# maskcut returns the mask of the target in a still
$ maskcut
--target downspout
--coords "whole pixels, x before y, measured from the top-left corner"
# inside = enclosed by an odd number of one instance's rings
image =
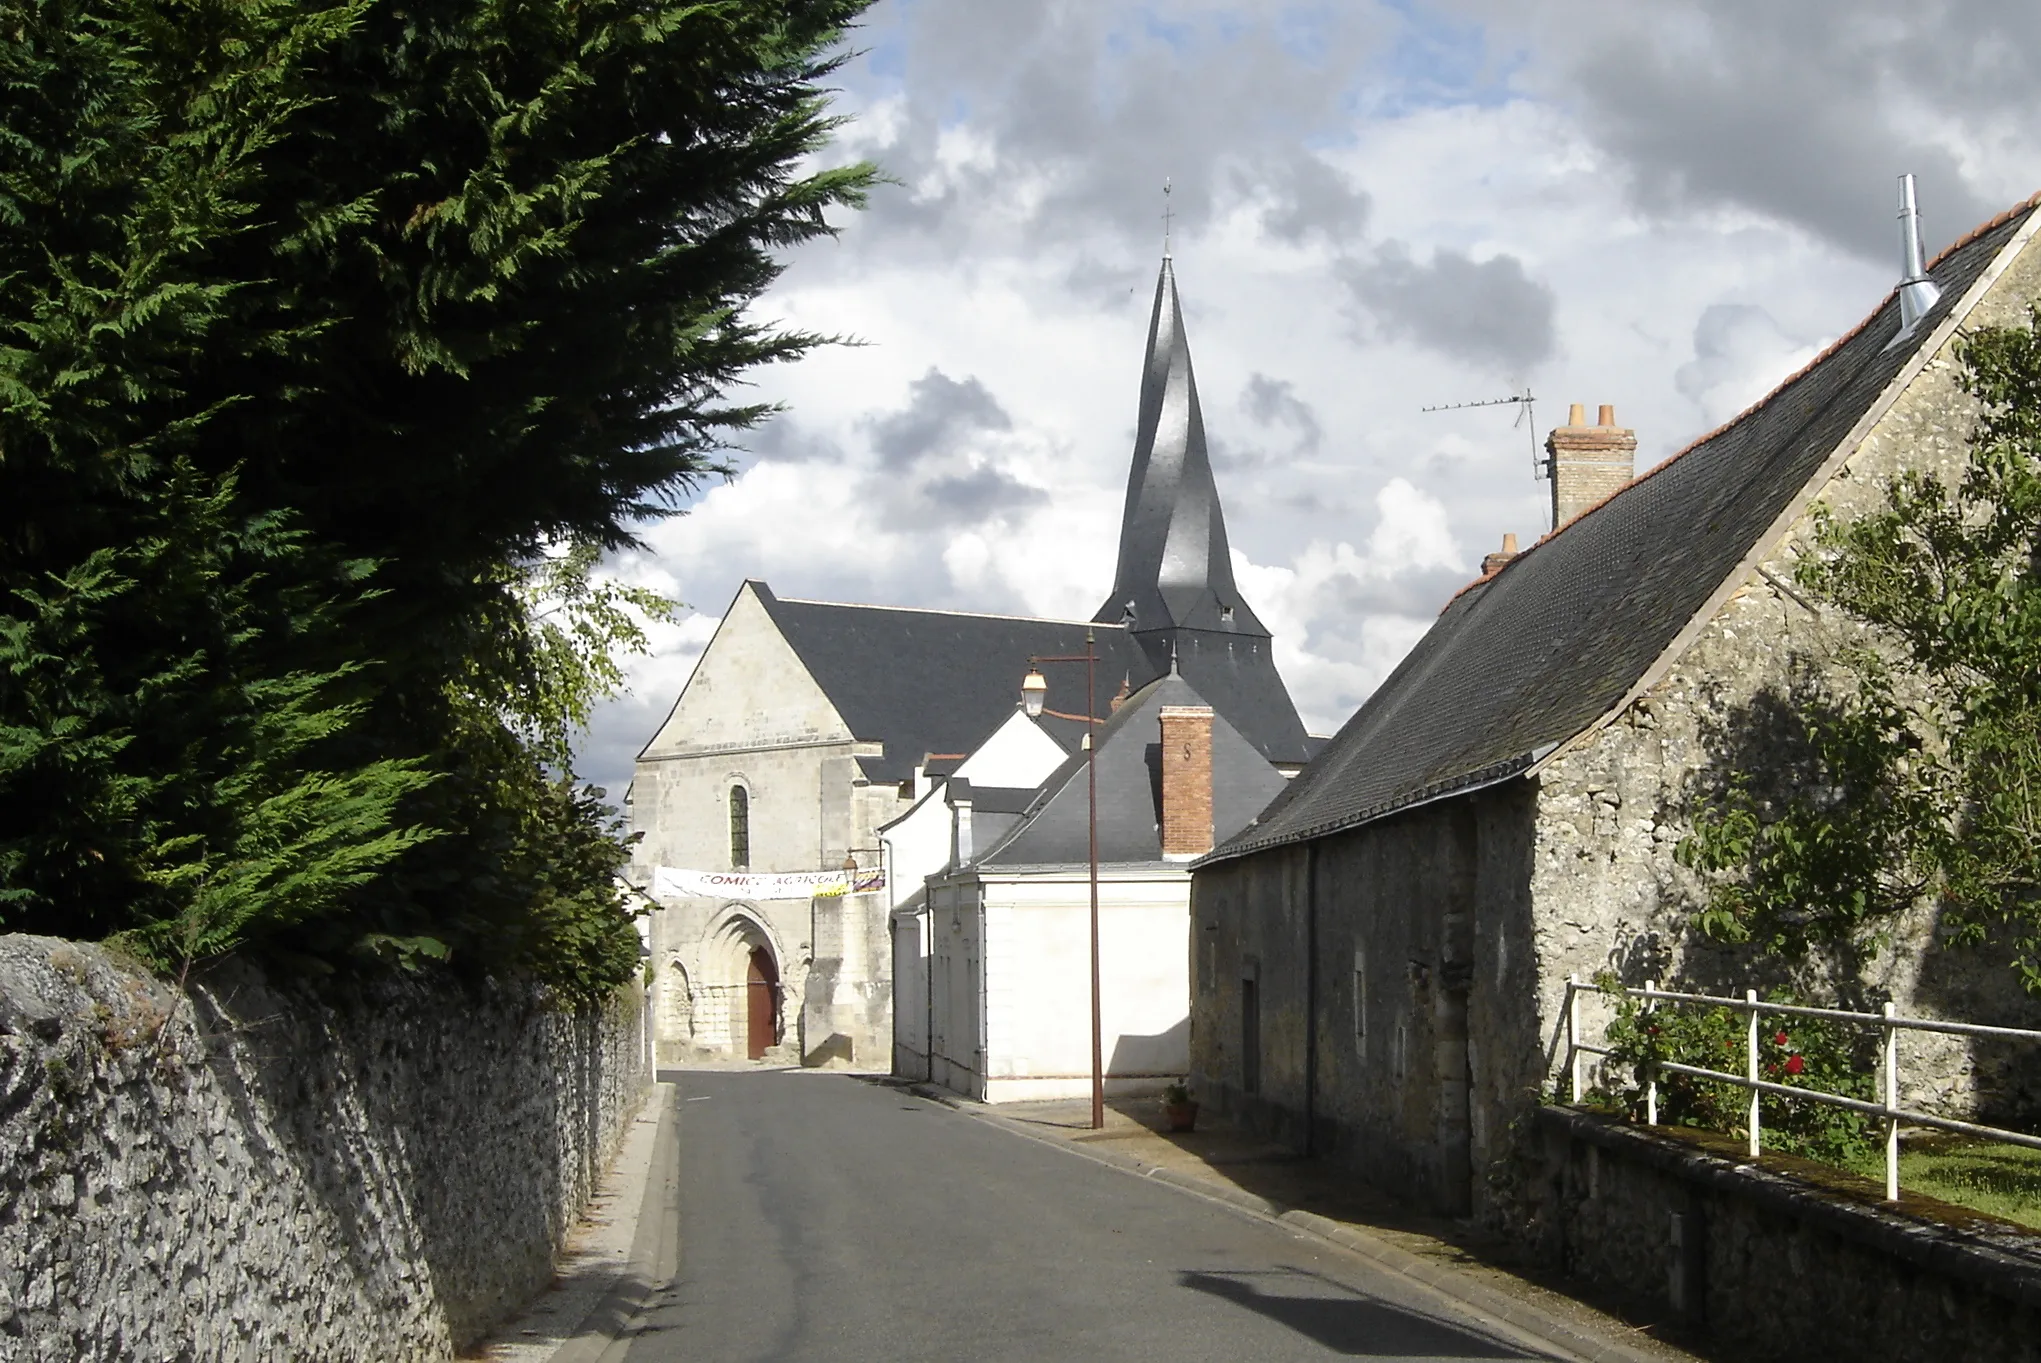
[[[1316,876],[1318,856],[1318,842],[1314,840],[1305,845],[1305,891],[1306,941],[1307,952],[1304,1111],[1304,1153],[1307,1158],[1315,1154],[1315,1095],[1318,1060],[1318,992],[1317,895]]]
[[[979,1102],[989,1101],[990,1046],[988,1009],[989,993],[987,982],[989,970],[989,944],[987,938],[987,903],[989,890],[981,878],[977,883],[976,927],[978,940],[977,1007],[978,1055],[980,1086]]]

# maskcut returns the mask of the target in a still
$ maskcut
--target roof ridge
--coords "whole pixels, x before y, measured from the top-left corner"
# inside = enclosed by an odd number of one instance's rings
[[[1681,459],[1759,413],[1794,385],[1835,355],[1882,314],[1899,291],[1896,283],[1866,315],[1793,373],[1778,382],[1760,398],[1641,474],[1545,533],[1526,550],[1489,572],[1483,574],[1456,591],[1439,614],[1468,592],[1498,576],[1510,566],[1628,490],[1646,482]],[[1929,274],[1957,251],[2021,214],[2041,207],[2041,190],[1965,233],[1938,254],[1926,268]],[[1933,334],[1931,330],[1922,334],[1923,343]]]
[[[1117,622],[1101,622],[1082,619],[1058,617],[1045,617],[915,606],[884,605],[872,603],[829,601],[817,599],[775,596],[777,604],[815,605],[849,609],[899,611],[980,619],[1012,620],[1020,622],[1091,626],[1102,629],[1121,630],[1122,626]]]

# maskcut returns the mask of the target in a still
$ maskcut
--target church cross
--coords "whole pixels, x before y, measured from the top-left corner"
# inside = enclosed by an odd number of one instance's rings
[[[1167,259],[1170,254],[1170,232],[1173,215],[1171,204],[1171,182],[1166,178],[1163,190],[1165,201],[1165,208],[1162,217],[1165,229],[1164,240],[1164,255]]]

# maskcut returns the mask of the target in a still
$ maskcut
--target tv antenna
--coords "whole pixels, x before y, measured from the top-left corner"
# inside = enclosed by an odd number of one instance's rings
[[[1430,413],[1506,405],[1519,407],[1513,428],[1528,427],[1534,479],[1542,478],[1545,472],[1544,461],[1540,460],[1534,411],[1535,395],[1528,384],[1522,392],[1505,397],[1422,407],[1421,412]]]

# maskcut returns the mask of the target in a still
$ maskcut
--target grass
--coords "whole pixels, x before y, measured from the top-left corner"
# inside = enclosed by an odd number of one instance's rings
[[[1952,1136],[1936,1136],[1908,1140],[1901,1147],[1900,1176],[1901,1193],[1915,1193],[2041,1229],[2041,1150]],[[1851,1171],[1882,1182],[1884,1175],[1882,1153],[1872,1153],[1850,1164]]]

